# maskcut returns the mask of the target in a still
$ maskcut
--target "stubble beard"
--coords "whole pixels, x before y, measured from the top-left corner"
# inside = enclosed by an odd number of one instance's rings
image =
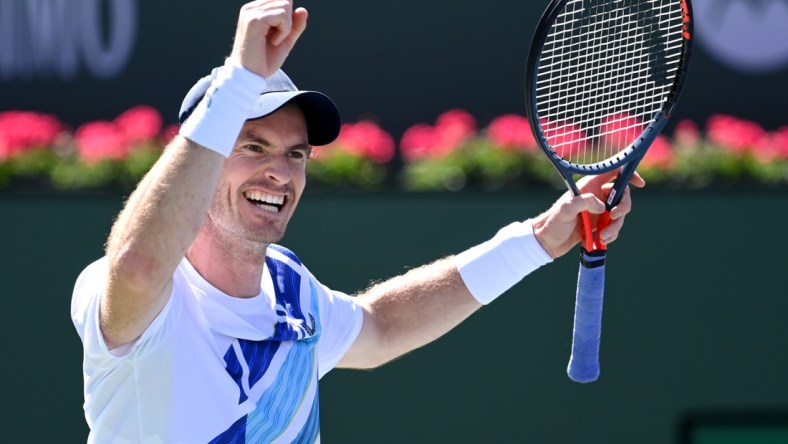
[[[250,260],[255,258],[259,260],[265,257],[265,253],[269,244],[279,242],[285,234],[287,223],[280,227],[271,222],[267,222],[264,229],[249,227],[240,216],[229,211],[227,206],[220,203],[215,198],[209,210],[206,223],[209,233],[223,248],[227,254],[234,256],[247,256]]]

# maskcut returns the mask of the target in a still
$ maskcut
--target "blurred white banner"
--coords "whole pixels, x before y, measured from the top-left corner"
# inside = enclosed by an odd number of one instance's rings
[[[137,0],[1,0],[0,5],[0,80],[27,80],[35,78],[69,80],[84,72],[98,79],[110,79],[118,75],[128,64],[137,36]]]

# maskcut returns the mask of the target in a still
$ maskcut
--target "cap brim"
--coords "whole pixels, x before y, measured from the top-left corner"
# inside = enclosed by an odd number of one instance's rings
[[[273,113],[288,103],[294,103],[302,110],[307,124],[309,143],[317,146],[329,144],[335,140],[339,133],[341,125],[341,119],[337,107],[329,97],[319,92],[313,91],[288,91],[284,92],[270,92],[261,94],[253,111],[247,120],[263,118]]]
[[[309,143],[316,146],[329,144],[335,140],[339,133],[341,124],[341,119],[337,107],[329,97],[319,92],[295,90],[291,91],[267,92],[260,95],[254,109],[246,120],[259,119],[271,114],[286,104],[292,102],[299,106],[303,113],[307,124],[308,138]],[[193,86],[184,99],[179,114],[179,121],[182,125],[192,113],[207,92],[216,73],[216,69],[212,74],[202,78]]]

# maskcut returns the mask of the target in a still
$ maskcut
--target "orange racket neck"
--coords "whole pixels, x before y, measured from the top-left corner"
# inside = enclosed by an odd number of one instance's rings
[[[601,241],[600,236],[601,231],[609,225],[611,220],[609,211],[606,211],[599,216],[598,223],[596,229],[596,234],[594,234],[594,228],[591,222],[590,214],[586,211],[583,211],[579,216],[582,246],[587,252],[600,251],[607,251],[607,245]]]

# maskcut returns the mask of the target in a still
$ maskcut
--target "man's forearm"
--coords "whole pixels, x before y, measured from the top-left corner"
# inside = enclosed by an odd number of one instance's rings
[[[469,292],[456,268],[454,257],[448,257],[378,284],[358,295],[358,301],[365,311],[363,330],[358,341],[341,362],[341,367],[358,368],[369,368],[381,365],[406,353],[429,343],[448,332],[482,306]]]

